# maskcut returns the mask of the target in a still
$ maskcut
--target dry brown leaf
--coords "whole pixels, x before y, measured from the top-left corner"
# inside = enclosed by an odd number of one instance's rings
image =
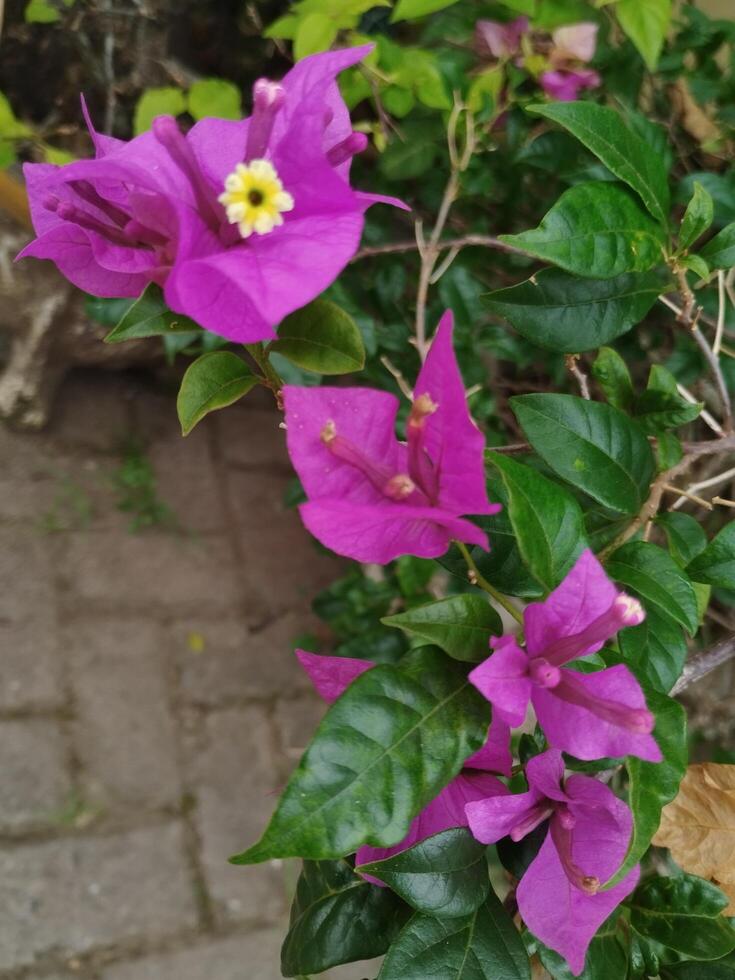
[[[730,898],[730,905],[723,914],[735,915],[735,765],[707,764],[689,766],[676,798],[664,808],[660,826],[653,840],[654,845],[668,848],[677,864],[684,870],[715,882]]]
[[[681,118],[681,123],[690,135],[700,143],[712,143],[720,139],[722,135],[720,129],[695,100],[690,91],[686,79],[680,78],[671,87],[671,93],[673,101]]]

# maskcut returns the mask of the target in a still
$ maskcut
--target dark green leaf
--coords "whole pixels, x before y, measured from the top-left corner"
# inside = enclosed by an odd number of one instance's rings
[[[629,780],[629,791],[628,802],[633,815],[633,831],[625,859],[621,867],[604,887],[611,887],[627,875],[630,870],[638,864],[646,852],[659,825],[662,808],[675,797],[687,766],[688,754],[686,727],[686,714],[681,704],[666,696],[647,689],[646,698],[649,709],[657,716],[654,735],[664,757],[661,763],[646,762],[630,755],[626,762]]]
[[[629,541],[613,553],[606,563],[606,569],[610,577],[634,590],[644,601],[647,607],[655,610],[681,624],[692,634],[697,633],[698,621],[696,596],[691,581],[666,551],[651,543],[640,541]]]
[[[300,856],[317,860],[351,854],[364,844],[379,847],[393,846],[404,838],[414,817],[460,771],[463,761],[484,745],[488,724],[488,706],[466,679],[466,670],[434,648],[422,648],[407,655],[398,666],[377,666],[360,676],[328,711],[282,795],[276,811],[261,841],[231,860],[235,863],[256,863],[276,857]]]
[[[557,474],[602,504],[619,513],[636,514],[647,497],[654,468],[654,459],[648,442],[638,425],[612,406],[585,400],[576,396],[552,394],[530,394],[511,398],[511,407],[534,449]]]
[[[714,205],[712,197],[709,193],[700,183],[695,181],[693,187],[693,194],[683,217],[679,233],[679,246],[684,250],[690,248],[694,243],[711,225],[714,217]]]
[[[735,265],[735,223],[731,223],[724,228],[703,247],[699,251],[700,256],[706,260],[711,268],[729,269]]]
[[[383,955],[410,913],[404,903],[388,889],[371,884],[356,874],[346,860],[332,861],[304,862],[291,911],[289,930],[281,950],[281,970],[284,978],[321,972],[333,966]]]
[[[688,575],[696,581],[727,589],[735,589],[735,522],[731,522],[724,527],[707,546],[704,551],[691,562],[687,568]]]
[[[201,356],[191,363],[184,375],[177,398],[177,411],[183,435],[187,435],[202,418],[211,411],[225,407],[235,402],[253,388],[258,382],[256,377],[245,363],[233,353],[226,351],[214,351]]]
[[[548,822],[545,821],[519,841],[515,842],[508,836],[498,841],[496,847],[498,858],[503,866],[514,878],[519,879],[524,875],[530,865],[537,855],[548,833]]]
[[[389,950],[377,980],[530,980],[530,965],[520,937],[510,917],[491,890],[486,901],[474,914],[462,918],[440,919],[418,912],[411,918]]]
[[[388,858],[360,866],[358,870],[381,880],[418,911],[446,918],[470,915],[486,900],[489,890],[489,881],[485,846],[477,842],[466,828],[459,827],[450,829],[426,839],[408,849]]]
[[[622,662],[627,664],[645,685],[661,693],[668,693],[681,674],[687,654],[687,644],[681,627],[653,609],[648,609],[645,621],[637,627],[624,629],[617,635],[622,657],[616,657],[606,651],[605,658],[607,663]]]
[[[689,423],[698,417],[703,407],[702,403],[691,404],[679,394],[675,377],[663,366],[655,364],[651,367],[646,390],[635,400],[634,409],[635,418],[648,434],[655,435],[668,429],[676,428]]]
[[[713,961],[704,963],[684,962],[666,967],[662,975],[662,980],[735,980],[735,955],[729,954],[721,960]]]
[[[707,546],[707,537],[700,523],[688,514],[676,511],[660,514],[654,522],[663,529],[667,537],[670,552],[675,560],[680,566],[685,567],[704,551]]]
[[[499,470],[507,488],[509,500],[509,515],[525,562],[536,579],[549,591],[557,586],[587,545],[582,512],[575,498],[561,487],[530,467],[498,453],[489,453],[489,459]]]
[[[386,617],[381,620],[385,625],[396,627],[419,636],[440,647],[453,658],[460,661],[479,662],[487,657],[490,634],[502,635],[503,627],[499,615],[483,596],[475,594],[460,594],[420,606],[413,607],[404,612]]]
[[[545,216],[537,229],[516,235],[500,235],[501,240],[521,250],[560,267],[573,274],[591,278],[607,279],[631,272],[644,272],[661,263],[664,238],[662,228],[643,211],[629,192],[619,184],[610,182],[588,182],[573,186],[564,193]]]
[[[507,319],[518,332],[537,345],[562,353],[575,353],[594,349],[620,336],[642,320],[653,305],[664,287],[657,272],[623,274],[611,279],[580,279],[560,270],[545,269],[520,284],[493,292],[484,297],[484,303],[492,312]]]
[[[633,403],[634,393],[631,377],[624,360],[614,349],[602,346],[592,366],[592,372],[593,376],[601,387],[609,403],[622,411],[628,411]]]
[[[583,972],[577,976],[571,972],[565,960],[558,954],[536,941],[539,958],[554,980],[625,980],[628,957],[624,936],[617,928],[618,913],[616,912],[599,929],[588,948]]]
[[[549,103],[528,106],[529,111],[558,123],[574,135],[593,153],[621,180],[628,184],[641,198],[651,214],[663,227],[667,227],[670,198],[665,163],[641,138],[632,132],[614,110],[588,102]]]
[[[151,283],[141,295],[127,310],[120,321],[105,338],[105,343],[116,343],[128,340],[177,333],[200,332],[201,328],[189,318],[170,311],[158,286]]]
[[[291,314],[283,320],[278,330],[278,339],[271,344],[269,349],[281,354],[303,369],[326,375],[341,374],[362,370],[365,362],[365,351],[361,333],[354,321],[345,311],[331,301],[318,299]]]
[[[431,140],[418,136],[414,139],[410,138],[405,141],[394,139],[381,156],[379,164],[380,171],[387,179],[395,181],[415,179],[425,174],[433,166],[438,154],[438,145]]]
[[[735,947],[735,928],[721,913],[728,904],[728,898],[715,886],[693,875],[682,874],[668,878],[658,877],[648,878],[634,893],[630,901],[632,927],[645,938],[654,941],[663,951],[662,962],[675,962],[680,959],[715,960],[731,952]]]
[[[679,463],[683,457],[683,448],[679,439],[672,432],[659,432],[657,438],[657,469],[661,472],[671,469]]]

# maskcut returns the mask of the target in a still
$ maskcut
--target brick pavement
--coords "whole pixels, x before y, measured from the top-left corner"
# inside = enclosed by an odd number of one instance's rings
[[[0,429],[0,748],[0,980],[279,980],[278,952],[297,868],[291,861],[248,869],[229,866],[227,856],[252,842],[264,826],[279,789],[322,712],[296,667],[291,650],[297,635],[320,628],[309,616],[309,598],[338,574],[338,565],[317,552],[294,514],[281,503],[290,477],[278,416],[259,395],[206,421],[185,441],[176,424],[174,397],[141,377],[81,372],[66,379],[49,431],[27,436]],[[178,525],[129,533],[130,515],[119,511],[112,483],[133,436],[154,468],[158,495],[177,515]],[[377,970],[359,965],[329,971],[329,980],[360,980]]]

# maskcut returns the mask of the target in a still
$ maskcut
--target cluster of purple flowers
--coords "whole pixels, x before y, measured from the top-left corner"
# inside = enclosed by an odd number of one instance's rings
[[[363,47],[305,58],[279,83],[261,80],[255,84],[253,115],[239,122],[205,118],[184,135],[172,117],[158,117],[150,131],[127,143],[97,134],[88,121],[97,157],[63,166],[29,165],[26,174],[37,238],[21,254],[53,260],[68,279],[95,296],[137,296],[151,281],[160,285],[171,308],[230,340],[248,342],[272,338],[282,317],[311,300],[333,281],[358,248],[366,208],[376,201],[401,202],[355,191],[348,182],[351,157],[365,147],[365,138],[354,130],[334,79],[369,51]],[[451,827],[468,826],[477,839],[488,844],[507,836],[517,841],[544,823],[547,836],[516,891],[521,915],[534,934],[566,958],[575,974],[583,969],[586,949],[597,928],[638,882],[637,868],[611,890],[600,887],[620,867],[631,833],[631,812],[603,783],[581,774],[566,777],[562,751],[584,760],[632,755],[654,762],[662,758],[652,734],[654,722],[638,682],[625,665],[584,673],[567,665],[597,651],[622,628],[639,624],[645,616],[639,602],[617,590],[591,552],[585,551],[556,591],[525,608],[523,634],[493,638],[491,654],[468,677],[493,708],[485,746],[465,761],[462,772],[415,818],[404,841],[390,849],[360,848],[358,867]],[[351,387],[286,387],[283,392],[289,454],[309,499],[299,509],[307,529],[329,549],[362,562],[384,564],[402,555],[438,558],[455,540],[488,549],[487,535],[467,517],[497,513],[486,492],[483,437],[470,416],[452,341],[453,319],[445,313],[416,382],[403,442],[396,437],[397,399],[390,393]],[[527,791],[513,794],[497,776],[511,776],[510,729],[524,724],[530,704],[551,748],[526,764]],[[300,661],[325,701],[334,701],[372,662],[298,653]],[[505,25],[501,34],[485,21],[485,42],[497,57],[510,55],[526,25]],[[579,36],[554,39],[568,52]]]

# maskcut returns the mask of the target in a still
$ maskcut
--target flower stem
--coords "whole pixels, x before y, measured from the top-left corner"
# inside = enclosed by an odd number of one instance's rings
[[[455,541],[468,567],[468,577],[471,583],[475,585],[487,593],[509,613],[519,624],[523,625],[523,618],[521,613],[508,598],[497,590],[483,577],[465,544],[459,541]]]
[[[263,381],[266,385],[272,391],[278,407],[282,412],[283,406],[281,391],[283,384],[283,380],[270,363],[268,351],[264,347],[263,343],[258,342],[251,344],[244,344],[245,348],[251,356],[262,373],[263,377]]]

